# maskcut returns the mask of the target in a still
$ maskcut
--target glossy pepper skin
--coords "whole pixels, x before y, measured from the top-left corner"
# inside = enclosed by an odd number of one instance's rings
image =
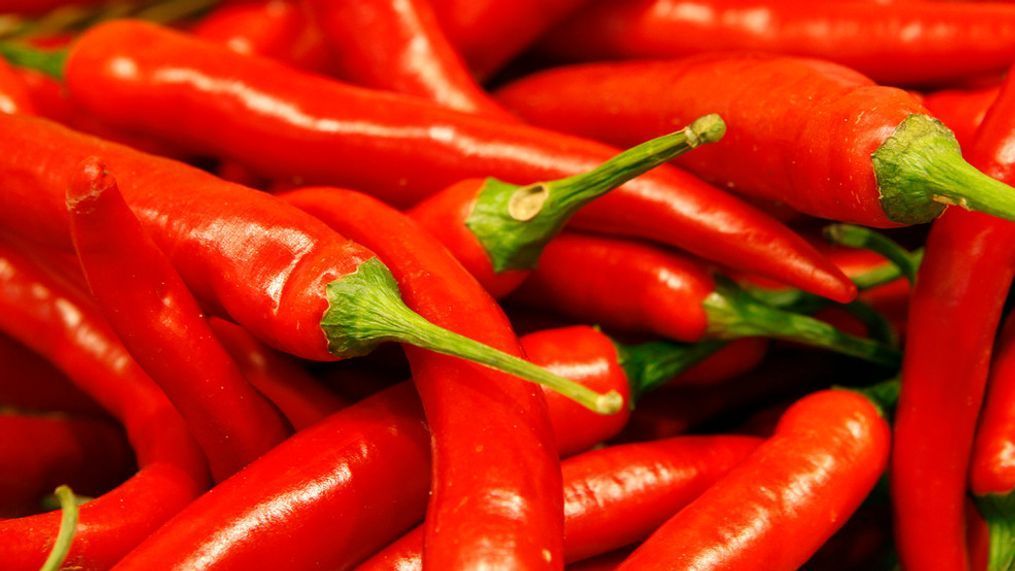
[[[996,99],[1000,90],[998,86],[987,86],[974,89],[952,89],[939,91],[924,95],[922,100],[927,109],[953,131],[961,147],[965,150],[971,150],[975,141],[976,133],[991,106]]]
[[[432,353],[405,348],[432,436],[433,478],[426,524],[426,562],[437,569],[467,569],[489,565],[510,568],[547,569],[562,568],[562,529],[559,460],[543,393],[536,387],[477,366]],[[520,356],[522,351],[502,310],[445,248],[403,214],[367,195],[333,188],[308,188],[285,194],[282,198],[370,248],[391,267],[408,306],[431,321]],[[510,498],[513,509],[504,510],[504,498]]]
[[[907,347],[902,375],[902,390],[895,420],[895,449],[891,473],[896,542],[902,564],[908,568],[961,570],[970,568],[964,511],[973,438],[985,388],[993,344],[1003,305],[1015,274],[1015,224],[959,210],[944,217],[932,227],[910,305]],[[972,161],[990,175],[1004,181],[1015,181],[1009,149],[1015,133],[1015,89],[1008,81],[981,127],[970,153]]]
[[[788,0],[598,0],[546,36],[552,53],[582,60],[631,58],[652,59],[676,58],[711,51],[750,50],[818,58],[853,68],[882,84],[924,84],[939,83],[1006,69],[1015,55],[1015,7],[1004,4],[901,2],[875,6],[869,1],[806,3]]]
[[[716,53],[669,61],[590,64],[549,70],[514,82],[498,92],[499,99],[522,117],[538,125],[622,145],[668,131],[668,126],[699,115],[704,108],[721,115],[728,125],[724,140],[678,158],[676,162],[715,184],[761,199],[785,203],[802,213],[879,228],[927,222],[940,215],[947,203],[1011,218],[1015,212],[1009,187],[977,171],[963,160],[953,135],[908,92],[878,85],[856,71],[825,61],[757,53]]]
[[[406,206],[461,180],[492,176],[511,183],[529,183],[589,171],[616,153],[608,147],[522,125],[510,125],[444,109],[408,97],[356,88],[282,67],[274,62],[233,54],[219,47],[147,24],[125,21],[101,25],[84,34],[72,50],[65,72],[73,97],[92,113],[117,125],[130,125],[197,151],[235,160],[274,178],[300,176],[306,181],[342,185],[370,192],[394,204]],[[633,234],[683,247],[704,257],[778,279],[835,299],[850,299],[853,287],[801,240],[772,219],[686,174],[672,169],[658,169],[589,204],[575,217],[574,224],[607,232]],[[145,51],[124,52],[124,45],[147,45]],[[215,125],[215,136],[202,127]]]
[[[877,409],[865,396],[845,390],[827,390],[805,397],[786,412],[773,435],[750,456],[662,526],[629,557],[619,569],[641,570],[662,569],[791,569],[800,567],[853,513],[873,487],[887,465],[890,445],[890,428]]]
[[[284,440],[292,430],[279,411],[245,379],[239,368],[218,341],[178,273],[144,230],[120,194],[115,177],[101,160],[94,156],[82,162],[66,196],[73,242],[89,286],[104,316],[141,366],[159,384],[181,414],[205,452],[215,480],[224,479]]]
[[[642,540],[756,449],[761,439],[742,436],[691,436],[650,442],[613,446],[584,453],[562,462],[565,504],[565,558],[570,563],[608,552]],[[404,571],[422,570],[423,533],[417,528],[357,567],[359,571],[396,569]]]
[[[4,62],[0,62],[0,113],[11,114],[15,113],[34,114],[34,110],[29,93],[19,74],[10,66]]]
[[[444,35],[433,9],[426,0],[308,0],[307,4],[324,35],[325,43],[329,46],[339,77],[357,85],[421,97],[444,107],[506,121],[515,121],[513,117],[483,91],[472,77],[465,64]]]
[[[202,492],[208,480],[204,458],[176,410],[149,377],[139,368],[87,298],[4,241],[0,246],[0,259],[5,271],[0,286],[0,329],[54,362],[75,384],[101,404],[125,427],[140,468],[138,473],[113,490],[81,507],[77,532],[66,565],[87,568],[108,568]],[[46,557],[59,527],[60,513],[50,513],[0,521],[0,559],[8,570],[37,570]]]

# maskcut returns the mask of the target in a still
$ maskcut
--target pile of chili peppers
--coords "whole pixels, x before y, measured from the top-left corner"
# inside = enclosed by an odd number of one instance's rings
[[[0,570],[553,569],[1014,571],[1015,567],[1015,313],[1009,300],[1015,269],[1015,41],[1015,4],[918,0],[512,0],[0,0]]]

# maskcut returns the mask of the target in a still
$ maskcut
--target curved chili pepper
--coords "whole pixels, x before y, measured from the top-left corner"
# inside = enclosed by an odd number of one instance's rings
[[[588,452],[563,462],[565,533],[564,555],[567,562],[578,561],[635,543],[647,537],[657,528],[755,450],[762,440],[743,436],[691,436],[651,442],[615,446]],[[418,527],[357,567],[358,571],[397,569],[403,571],[422,570],[423,532]]]
[[[4,269],[0,283],[0,328],[56,364],[80,388],[94,398],[125,426],[141,471],[115,489],[81,507],[79,528],[67,564],[87,568],[107,568],[194,499],[208,483],[204,459],[181,418],[157,386],[143,373],[87,300],[61,283],[6,243],[0,243],[0,265]],[[60,522],[59,513],[50,513],[0,521],[0,559],[7,570],[37,570],[47,555]]]
[[[931,113],[953,131],[962,149],[971,149],[975,141],[976,133],[991,106],[997,98],[999,91],[998,86],[988,86],[969,90],[945,90],[924,95],[923,103]]]
[[[800,211],[820,217],[878,227],[929,222],[951,204],[1008,218],[1015,217],[1015,195],[1008,186],[978,171],[963,160],[954,136],[911,95],[899,89],[879,86],[857,72],[828,62],[763,54],[709,54],[676,61],[585,65],[546,71],[511,85],[500,92],[500,100],[522,117],[540,125],[616,143],[646,138],[668,130],[665,126],[697,116],[704,110],[721,114],[729,129],[722,142],[705,147],[676,160],[704,178],[752,196],[785,203]]]
[[[404,305],[389,272],[371,252],[335,233],[314,218],[265,194],[227,182],[177,162],[149,156],[115,144],[77,134],[40,119],[0,114],[0,130],[7,134],[0,142],[0,172],[5,178],[4,192],[0,194],[0,225],[39,242],[67,249],[72,247],[64,195],[81,160],[98,155],[120,176],[120,191],[148,232],[198,299],[215,313],[226,313],[260,339],[291,354],[321,360],[363,355],[382,341],[404,341],[453,354],[556,387],[605,412],[618,404],[616,397],[594,394],[528,363],[426,322]],[[364,316],[385,315],[385,323],[363,322]]]
[[[7,64],[0,60],[0,113],[15,113],[34,114],[33,108],[30,97],[25,85],[16,71]]]
[[[800,567],[849,517],[871,490],[888,463],[891,430],[875,406],[865,396],[846,390],[826,390],[806,397],[789,409],[780,422],[775,435],[763,443],[755,452],[657,530],[625,562],[619,569],[792,569]]]
[[[8,336],[0,333],[0,368],[4,373],[0,378],[0,407],[10,407],[21,410],[38,411],[52,411],[92,417],[105,416],[105,412],[94,400],[73,384],[51,363]]]
[[[318,181],[365,190],[401,206],[410,204],[464,179],[490,176],[513,183],[549,180],[591,170],[616,153],[608,147],[521,125],[511,125],[440,108],[413,98],[355,88],[244,55],[141,22],[117,22],[95,27],[79,39],[66,66],[67,83],[75,99],[99,118],[182,143],[187,148],[238,161],[266,176],[277,178],[299,176],[310,183]],[[685,248],[701,256],[785,282],[840,301],[854,296],[852,285],[796,235],[762,213],[678,170],[660,168],[594,201],[575,217],[575,224],[601,231],[640,236]],[[147,49],[124,51],[125,45],[146,45]]]
[[[551,53],[577,58],[599,60],[625,58],[657,59],[681,57],[709,51],[753,50],[818,58],[848,66],[882,83],[901,84],[937,83],[1007,69],[1015,55],[1015,7],[1002,4],[951,4],[943,2],[895,3],[877,6],[868,1],[803,3],[793,0],[599,0],[546,35]]]
[[[485,93],[472,77],[465,64],[444,35],[431,6],[424,0],[308,0],[308,5],[329,46],[340,77],[358,85],[422,97],[444,107],[506,121],[517,120]]]
[[[538,266],[520,289],[515,299],[531,306],[557,311],[567,315],[622,329],[655,333],[671,339],[694,342],[703,338],[732,339],[740,337],[769,336],[803,343],[859,357],[888,366],[898,365],[900,356],[890,348],[840,332],[831,326],[805,316],[783,311],[756,301],[729,281],[718,281],[698,262],[640,244],[600,237],[564,233],[547,246]]]
[[[950,213],[932,227],[910,305],[907,345],[902,376],[902,391],[895,420],[895,447],[891,472],[896,542],[901,563],[909,569],[969,570],[964,508],[975,427],[985,389],[993,343],[1003,305],[1015,274],[1015,224],[973,213],[958,211]],[[1015,133],[1015,87],[1008,81],[986,118],[969,153],[972,161],[990,175],[1004,181],[1015,181],[1015,165],[1008,150]]]
[[[94,156],[82,162],[67,192],[67,206],[74,245],[92,293],[105,317],[137,361],[163,389],[184,418],[205,453],[215,480],[224,479],[285,439],[292,431],[277,409],[245,379],[236,364],[217,341],[196,303],[171,264],[145,232],[121,196],[114,175]]]

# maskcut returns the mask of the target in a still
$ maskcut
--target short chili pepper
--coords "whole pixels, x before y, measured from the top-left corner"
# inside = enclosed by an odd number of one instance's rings
[[[809,317],[780,310],[757,301],[726,278],[711,275],[706,267],[694,260],[642,244],[589,235],[562,234],[547,246],[538,266],[513,298],[525,304],[620,329],[654,333],[675,340],[695,342],[707,337],[722,339],[767,336],[803,343],[863,358],[887,366],[897,366],[901,356],[889,347],[842,333],[833,327]]]
[[[0,329],[54,362],[81,389],[90,395],[122,423],[138,459],[139,472],[120,486],[83,506],[76,536],[67,564],[87,568],[108,568],[191,501],[207,486],[207,469],[201,453],[179,415],[153,381],[144,374],[104,322],[89,300],[7,243],[0,243],[0,264],[5,269],[0,280]],[[6,569],[36,571],[43,562],[58,531],[60,514],[48,513],[0,521],[0,559]]]
[[[34,114],[30,96],[25,85],[16,71],[4,62],[0,62],[0,113],[17,113]]]
[[[763,54],[705,54],[677,61],[585,65],[546,71],[510,85],[500,92],[500,100],[522,117],[543,126],[621,144],[667,131],[667,126],[699,115],[703,109],[721,114],[729,129],[723,141],[676,159],[679,164],[715,183],[758,198],[782,202],[806,214],[869,226],[886,227],[927,222],[940,215],[948,204],[1003,217],[1015,218],[1015,193],[1006,185],[976,170],[963,160],[954,136],[911,95],[899,89],[878,86],[861,74],[829,62]]]
[[[651,442],[613,446],[584,453],[562,463],[565,504],[565,559],[570,563],[605,553],[637,542],[647,537],[658,527],[756,449],[761,439],[743,436],[689,436]],[[401,571],[422,570],[423,531],[418,527],[356,568],[360,571],[397,569]]]
[[[104,316],[141,366],[159,384],[181,414],[205,452],[215,480],[224,479],[288,437],[292,430],[279,411],[245,379],[238,366],[217,340],[193,298],[176,271],[141,226],[119,192],[116,179],[101,160],[92,156],[81,163],[66,195],[74,246],[91,290]]]
[[[4,370],[4,375],[0,377],[0,407],[9,407],[22,410],[60,412],[89,417],[101,417],[107,415],[94,400],[73,384],[50,362],[7,335],[0,334],[0,370]]]
[[[123,21],[100,25],[82,36],[72,50],[65,69],[68,87],[77,102],[101,119],[180,143],[188,149],[238,161],[259,174],[275,178],[298,176],[308,183],[339,184],[366,191],[402,207],[410,204],[462,180],[489,176],[512,183],[544,181],[591,170],[616,153],[612,148],[522,125],[511,125],[437,107],[417,99],[352,87],[256,58],[242,56],[215,45],[143,23]],[[680,171],[662,167],[588,204],[574,219],[574,224],[604,232],[634,235],[682,247],[706,258],[769,277],[842,302],[854,296],[852,285],[800,238],[764,214]],[[146,45],[147,50],[124,52],[124,45]]]
[[[996,99],[1000,90],[998,86],[988,86],[974,89],[953,89],[934,92],[926,95],[922,99],[924,104],[934,116],[941,120],[955,135],[962,149],[971,149],[975,141],[976,133],[989,109]]]
[[[682,57],[704,52],[750,50],[818,58],[853,68],[883,84],[922,84],[939,83],[1006,69],[1015,56],[1015,7],[1001,3],[894,2],[877,6],[868,1],[842,1],[807,4],[792,0],[598,0],[546,35],[551,53],[589,60],[628,58],[659,59]]]
[[[67,250],[72,246],[64,196],[79,162],[90,156],[100,156],[120,178],[120,191],[143,225],[202,304],[216,312],[225,313],[267,344],[299,356],[321,360],[363,355],[382,341],[407,341],[488,364],[520,376],[557,386],[591,406],[612,411],[618,400],[608,395],[595,395],[537,367],[429,323],[404,306],[390,273],[371,252],[335,233],[320,222],[273,197],[220,179],[174,161],[158,158],[74,132],[40,119],[0,114],[0,128],[7,134],[0,143],[0,171],[8,183],[0,197],[0,225],[11,231]],[[370,322],[371,315],[385,315],[385,323]]]
[[[426,0],[307,0],[307,4],[331,52],[339,77],[352,83],[378,89],[422,97],[444,107],[507,121],[516,121],[475,82],[465,64],[444,35],[433,9]]]
[[[949,213],[932,227],[910,305],[907,345],[902,376],[902,391],[896,416],[894,449],[891,474],[896,544],[903,567],[924,570],[964,570],[970,568],[964,511],[968,484],[970,456],[998,323],[1015,271],[1015,224],[973,213],[958,211]],[[988,114],[969,153],[970,160],[990,175],[1007,182],[1015,182],[1015,164],[1008,150],[1015,134],[1015,86],[1008,81]]]
[[[867,496],[887,465],[890,443],[890,428],[877,407],[862,394],[844,390],[825,390],[804,398],[786,412],[772,437],[763,443],[755,452],[657,530],[625,562],[619,569],[798,569],[840,527]]]

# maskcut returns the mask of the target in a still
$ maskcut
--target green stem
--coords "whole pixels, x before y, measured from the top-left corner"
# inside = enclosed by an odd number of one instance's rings
[[[898,401],[901,390],[901,383],[900,378],[896,377],[867,387],[859,388],[850,388],[844,389],[854,391],[864,395],[877,407],[882,417],[891,422],[893,412]]]
[[[872,339],[893,347],[898,347],[898,337],[888,321],[883,315],[865,303],[859,300],[856,300],[843,306],[847,312],[863,324],[867,332],[868,336]]]
[[[60,501],[60,505],[62,512],[61,522],[56,540],[47,558],[42,566],[40,571],[58,571],[63,564],[70,550],[74,537],[77,525],[79,512],[78,504],[73,493],[67,485],[61,485],[56,489],[55,494]]]
[[[621,153],[589,172],[554,181],[519,186],[489,178],[484,183],[465,223],[485,249],[496,272],[532,268],[547,243],[581,207],[633,178],[701,145],[720,140],[725,132],[725,124],[718,115],[712,114],[700,118],[681,130],[649,141]]]
[[[10,42],[0,42],[0,56],[14,66],[36,70],[55,78],[59,80],[63,80],[63,72],[68,53],[67,49],[49,50],[42,50],[30,47],[20,43]]]
[[[632,392],[632,400],[636,401],[643,395],[665,384],[692,366],[710,356],[727,344],[723,341],[709,340],[700,343],[687,344],[665,341],[656,341],[633,345],[626,345],[614,342],[618,353],[618,360],[628,379]]]
[[[980,512],[985,519],[989,527],[990,545],[989,550],[988,571],[1010,571],[1015,569],[1015,492],[1004,495],[996,494],[976,497],[975,500]]]
[[[913,254],[883,234],[864,227],[846,224],[834,224],[824,227],[824,235],[832,242],[852,248],[861,249],[866,249],[876,252],[894,264],[905,276],[911,283],[915,282],[917,272],[919,265],[919,260],[915,260]]]
[[[623,399],[615,390],[605,394],[598,393],[578,383],[553,374],[536,365],[435,325],[414,312],[403,303],[397,285],[388,268],[375,257],[360,264],[356,272],[330,283],[327,287],[329,306],[320,324],[328,340],[331,353],[340,357],[352,357],[367,354],[377,345],[384,342],[396,342],[405,343],[440,353],[466,359],[544,386],[569,398],[591,410],[603,414],[615,414],[623,405]]]
[[[881,205],[888,218],[903,225],[928,222],[939,215],[946,205],[953,205],[1015,221],[1015,190],[1003,183],[982,173],[965,161],[954,135],[939,121],[927,115],[915,114],[906,118],[895,131],[871,156],[881,198]]]
[[[703,304],[707,313],[709,322],[709,332],[713,338],[728,339],[763,336],[777,338],[823,348],[893,368],[899,367],[901,356],[897,350],[879,343],[849,335],[828,324],[812,318],[765,305],[752,297],[726,278],[717,275],[715,291],[707,297]]]

